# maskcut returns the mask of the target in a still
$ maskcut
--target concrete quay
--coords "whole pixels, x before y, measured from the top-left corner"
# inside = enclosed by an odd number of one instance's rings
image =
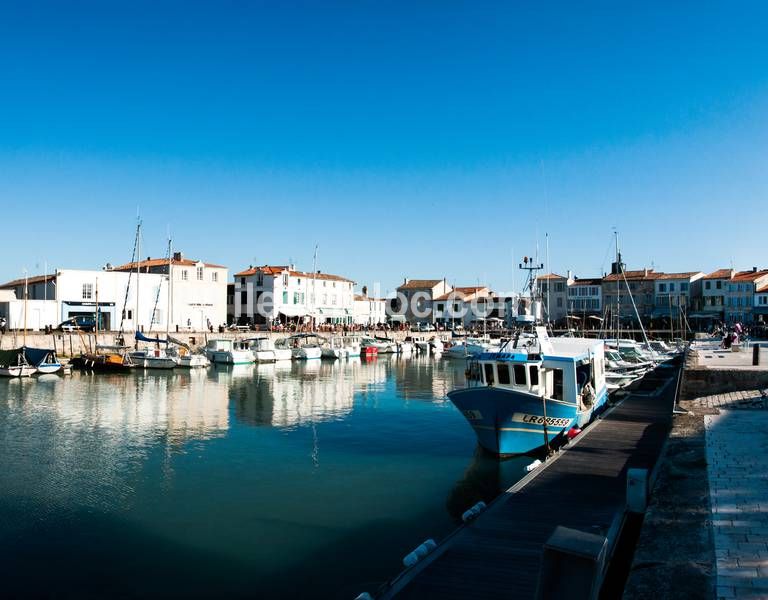
[[[65,358],[79,355],[83,351],[91,349],[96,345],[116,345],[117,332],[99,332],[97,341],[94,333],[63,332],[57,331],[51,334],[39,332],[28,332],[26,336],[26,346],[55,349],[59,357]],[[189,331],[172,332],[170,336],[195,348],[203,347],[209,339],[244,339],[258,337],[265,337],[275,340],[289,336],[293,332],[239,331],[213,332]],[[365,335],[387,337],[395,341],[401,341],[409,336],[415,339],[429,339],[436,336],[445,341],[451,338],[451,332],[370,331],[372,332],[352,332],[348,335]],[[21,332],[8,332],[0,337],[0,350],[20,347],[24,342],[24,337]],[[166,332],[145,332],[146,336],[164,338]],[[124,336],[127,344],[133,345],[133,332],[126,332]],[[338,334],[321,331],[318,335],[330,337]]]
[[[634,600],[651,596],[701,598],[768,598],[768,409],[768,373],[766,365],[752,366],[752,352],[733,352],[719,349],[715,344],[694,344],[687,358],[679,405],[665,456],[644,523],[623,597]],[[701,393],[709,385],[710,393]]]

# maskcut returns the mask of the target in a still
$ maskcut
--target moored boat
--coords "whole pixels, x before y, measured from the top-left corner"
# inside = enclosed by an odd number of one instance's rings
[[[489,452],[500,455],[529,453],[549,444],[558,436],[572,427],[585,425],[605,403],[607,398],[602,340],[580,338],[549,338],[544,327],[537,327],[535,337],[517,338],[509,341],[497,352],[486,352],[470,362],[467,387],[449,392],[448,397],[461,412],[475,432],[480,445]]]
[[[249,364],[255,362],[254,356],[247,342],[243,342],[239,340],[225,339],[212,339],[208,341],[205,351],[206,356],[212,363],[225,364]]]
[[[28,377],[37,372],[37,368],[29,364],[25,356],[24,347],[15,349],[0,351],[0,376],[9,377]]]

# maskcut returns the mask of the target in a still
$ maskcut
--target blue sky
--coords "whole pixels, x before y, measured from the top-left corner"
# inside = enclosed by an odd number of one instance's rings
[[[613,226],[619,230],[627,264],[667,270],[768,267],[768,168],[768,67],[767,4],[759,3],[394,2],[357,0],[346,2],[4,2],[0,22],[0,240],[2,281],[49,265],[84,268],[130,260],[137,205],[145,222],[145,254],[163,255],[167,228],[187,255],[227,265],[234,272],[253,263],[295,263],[310,270],[314,245],[319,244],[318,268],[391,290],[404,278],[445,277],[458,284],[489,283],[500,291],[520,287],[514,264],[538,244],[543,257],[548,232],[551,270],[592,277],[609,268]]]

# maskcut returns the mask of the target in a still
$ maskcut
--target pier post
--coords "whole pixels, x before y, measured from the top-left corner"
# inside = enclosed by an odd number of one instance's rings
[[[759,344],[755,344],[754,346],[753,344],[753,350],[752,365],[754,366],[758,366],[760,362],[760,346]]]
[[[628,512],[639,514],[645,513],[647,507],[648,489],[648,470],[643,468],[629,468],[627,471],[627,492],[626,499]]]
[[[559,525],[544,545],[540,572],[536,595],[537,600],[546,600],[558,598],[575,598],[590,600],[598,598],[605,564],[608,543],[606,537],[564,527]]]

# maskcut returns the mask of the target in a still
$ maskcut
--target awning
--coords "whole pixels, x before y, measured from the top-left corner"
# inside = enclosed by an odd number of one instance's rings
[[[406,322],[406,318],[405,315],[398,314],[394,314],[387,317],[389,321],[396,322]]]
[[[753,308],[753,314],[762,315],[768,315],[768,306],[761,306]]]
[[[697,312],[688,314],[687,316],[690,320],[692,318],[701,319],[722,319],[722,311],[718,311],[716,312]]]
[[[279,307],[279,313],[283,315],[289,317],[293,317],[304,316],[308,313],[305,308],[300,306],[294,306],[287,305]]]
[[[587,319],[591,319],[595,320],[603,322],[601,321],[605,320],[601,317],[594,315],[591,315],[587,316]]]

